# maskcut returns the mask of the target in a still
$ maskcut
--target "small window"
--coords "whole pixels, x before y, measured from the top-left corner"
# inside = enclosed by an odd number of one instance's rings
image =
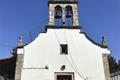
[[[61,54],[66,54],[64,55],[68,54],[68,45],[66,44],[62,44],[60,45],[61,49]]]

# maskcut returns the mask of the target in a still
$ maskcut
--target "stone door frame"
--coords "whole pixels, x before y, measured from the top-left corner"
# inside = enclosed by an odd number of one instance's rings
[[[75,80],[74,76],[74,72],[55,72],[54,75],[55,75],[55,79],[53,80],[57,80],[57,76],[60,75],[64,75],[62,76],[67,75],[71,75],[72,79],[73,80]]]

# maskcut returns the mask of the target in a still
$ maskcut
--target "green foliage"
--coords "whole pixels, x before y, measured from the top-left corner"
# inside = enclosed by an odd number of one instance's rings
[[[118,68],[120,72],[120,60],[118,60]]]
[[[120,60],[118,60],[118,64],[116,60],[113,56],[109,56],[108,60],[109,62],[110,73],[114,73],[118,71],[120,71]]]

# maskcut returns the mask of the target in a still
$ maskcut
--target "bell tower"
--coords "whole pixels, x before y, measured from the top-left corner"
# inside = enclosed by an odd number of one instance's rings
[[[78,0],[50,0],[48,1],[49,11],[49,20],[48,25],[51,26],[56,26],[67,27],[71,26],[72,27],[78,27],[79,26],[78,15]]]

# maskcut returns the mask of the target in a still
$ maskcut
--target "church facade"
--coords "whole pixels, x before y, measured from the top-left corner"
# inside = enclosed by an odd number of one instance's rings
[[[15,80],[110,80],[109,68],[108,64],[108,60],[107,58],[111,51],[107,48],[105,39],[103,37],[101,45],[95,42],[89,37],[88,37],[86,33],[81,30],[81,27],[78,22],[78,1],[76,0],[50,0],[48,1],[49,13],[49,18],[48,25],[46,25],[46,29],[45,32],[40,33],[36,39],[30,43],[26,45],[24,45],[22,37],[19,38],[19,40],[17,50],[17,56],[16,69]]]

